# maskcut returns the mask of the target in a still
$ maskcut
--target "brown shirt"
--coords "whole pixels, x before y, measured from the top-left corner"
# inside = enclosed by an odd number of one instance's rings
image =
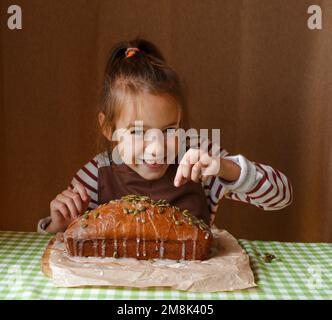
[[[192,214],[205,221],[209,225],[210,215],[205,194],[201,184],[190,181],[179,187],[174,187],[174,180],[178,164],[170,164],[164,176],[156,180],[146,180],[126,165],[124,164],[115,164],[112,160],[109,153],[110,164],[98,168],[98,195],[99,203],[105,203],[113,199],[118,199],[125,195],[129,194],[146,195],[153,199],[164,199],[173,205],[177,206],[181,209],[188,209]]]

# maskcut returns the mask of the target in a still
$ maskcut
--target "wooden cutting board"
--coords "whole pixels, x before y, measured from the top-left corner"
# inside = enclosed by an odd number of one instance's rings
[[[49,264],[49,258],[54,244],[56,239],[56,237],[54,237],[50,239],[45,249],[41,259],[41,269],[45,276],[52,278],[52,271]]]

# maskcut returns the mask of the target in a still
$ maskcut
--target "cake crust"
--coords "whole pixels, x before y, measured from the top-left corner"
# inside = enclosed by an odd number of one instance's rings
[[[121,198],[102,205],[93,210],[87,211],[72,222],[64,233],[64,240],[67,252],[71,256],[80,256],[87,257],[91,256],[102,257],[131,257],[142,260],[159,258],[177,260],[205,260],[208,256],[213,237],[209,227],[200,219],[190,214],[189,210],[183,210],[168,203],[164,200],[153,200],[146,196],[128,195]]]

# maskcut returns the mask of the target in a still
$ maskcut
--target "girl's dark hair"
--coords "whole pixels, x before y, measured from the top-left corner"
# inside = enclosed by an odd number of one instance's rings
[[[105,119],[102,126],[102,132],[114,132],[115,128],[115,124],[121,110],[125,108],[129,98],[133,100],[143,91],[153,94],[167,94],[174,98],[180,109],[180,127],[187,127],[185,116],[186,103],[182,85],[178,76],[174,69],[167,64],[165,58],[157,47],[151,42],[138,37],[133,40],[119,42],[112,47],[106,66],[105,71],[102,98],[99,111],[105,115]],[[101,134],[98,145],[98,149],[113,147],[105,137]],[[133,56],[126,58],[126,49],[132,47],[140,49]]]

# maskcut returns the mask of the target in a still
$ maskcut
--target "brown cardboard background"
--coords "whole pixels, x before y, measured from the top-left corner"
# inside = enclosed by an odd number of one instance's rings
[[[331,195],[332,185],[331,137],[332,63],[332,1],[315,1],[323,9],[323,31],[310,31],[307,27],[307,8],[313,1],[290,0],[164,1],[84,1],[46,0],[14,1],[23,8],[23,30],[11,31],[6,28],[7,8],[13,2],[6,0],[1,2],[0,13],[1,29],[0,46],[1,157],[2,178],[0,230],[34,230],[38,219],[49,214],[49,202],[66,186],[75,172],[96,153],[96,124],[95,119],[104,65],[108,50],[117,41],[133,38],[138,34],[156,43],[164,53],[169,63],[175,67],[187,85],[189,93],[190,114],[193,126],[204,128],[221,128],[224,147],[233,153],[241,153],[251,160],[273,166],[285,173],[292,180],[294,191],[294,203],[284,210],[266,212],[249,205],[227,200],[221,202],[217,224],[239,238],[297,241],[332,241]]]

